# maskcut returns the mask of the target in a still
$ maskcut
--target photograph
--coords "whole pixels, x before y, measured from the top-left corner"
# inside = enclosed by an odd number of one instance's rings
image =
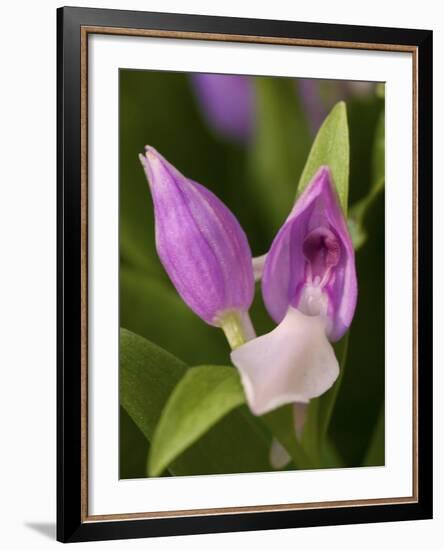
[[[263,530],[425,519],[432,517],[432,332],[431,165],[432,31],[419,29],[296,21],[67,7],[57,10],[58,54],[58,226],[57,539],[66,542]]]
[[[381,82],[118,68],[119,213],[119,479],[228,474],[385,466],[385,84]]]

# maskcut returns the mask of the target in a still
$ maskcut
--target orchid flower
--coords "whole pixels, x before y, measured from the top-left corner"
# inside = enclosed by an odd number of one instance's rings
[[[144,155],[139,156],[147,177],[154,204],[156,248],[160,259],[174,286],[186,304],[207,323],[223,329],[232,348],[253,337],[255,333],[248,315],[254,294],[254,281],[251,251],[245,234],[235,216],[211,191],[184,176],[152,147],[146,146]]]
[[[261,415],[285,404],[308,403],[310,399],[320,396],[332,386],[339,373],[339,366],[331,343],[340,339],[350,326],[354,314],[357,297],[357,286],[353,245],[348,230],[332,181],[330,170],[326,167],[321,167],[294,205],[293,209],[274,240],[264,262],[262,281],[262,293],[267,310],[278,326],[269,333],[254,339],[235,349],[231,354],[231,359],[239,371],[249,406],[254,414]]]

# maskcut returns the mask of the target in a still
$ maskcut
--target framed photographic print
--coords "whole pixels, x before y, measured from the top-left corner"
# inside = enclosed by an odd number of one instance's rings
[[[58,16],[58,537],[63,542],[432,518],[432,31],[61,7]]]

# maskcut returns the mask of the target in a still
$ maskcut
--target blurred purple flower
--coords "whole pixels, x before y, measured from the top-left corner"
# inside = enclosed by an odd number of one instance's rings
[[[271,332],[253,340],[233,351],[231,355],[232,360],[239,370],[250,408],[256,414],[262,414],[287,403],[305,403],[327,391],[337,378],[340,369],[330,342],[341,338],[351,324],[357,300],[357,287],[354,252],[346,222],[333,187],[330,170],[322,166],[297,201],[292,211],[275,238],[266,257],[262,280],[262,291],[266,308],[272,317],[279,325]]]
[[[252,134],[254,102],[252,82],[249,76],[235,75],[201,74],[193,74],[191,78],[196,93],[208,123],[214,130],[227,137],[241,141],[247,140]]]
[[[254,77],[239,75],[228,75],[197,73],[191,75],[192,84],[208,124],[215,131],[226,137],[240,141],[245,141],[250,138],[254,129],[255,107],[254,92]],[[315,135],[332,106],[339,101],[349,99],[355,96],[364,96],[373,93],[375,84],[370,82],[339,81],[324,81],[316,79],[301,78],[295,80],[295,94],[299,93],[311,132]],[[322,94],[323,85],[328,86]]]
[[[235,312],[241,317],[245,316],[253,300],[254,286],[251,251],[245,234],[234,215],[214,194],[201,185],[185,177],[152,147],[146,146],[144,155],[139,156],[147,177],[154,203],[156,246],[159,257],[172,282],[185,303],[208,324],[223,327],[224,317]]]

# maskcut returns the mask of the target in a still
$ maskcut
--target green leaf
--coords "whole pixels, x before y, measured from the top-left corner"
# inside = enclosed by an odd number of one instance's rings
[[[250,208],[255,208],[255,202],[269,220],[270,226],[270,239],[279,227],[290,211],[294,202],[296,185],[303,168],[311,140],[307,122],[297,93],[296,84],[293,79],[281,78],[258,77],[254,79],[256,95],[256,127],[249,160],[251,173]]]
[[[132,420],[123,407],[120,405],[119,424],[119,473],[120,479],[128,479],[141,478],[145,477],[146,464],[149,448],[149,443],[143,434]]]
[[[372,158],[372,171],[373,187],[380,185],[385,178],[385,111],[383,109],[379,117],[375,133]]]
[[[149,470],[151,476],[157,476],[175,459],[232,410],[245,403],[245,397],[238,372],[233,367],[221,366],[200,366],[190,368],[173,391],[164,409],[155,434],[150,455]],[[257,419],[251,417],[252,422],[262,422],[287,450],[297,468],[310,468],[312,463],[295,435],[293,408],[289,405],[278,409]]]
[[[320,460],[324,453],[324,448],[327,442],[327,434],[336,400],[339,392],[344,375],[347,359],[347,351],[348,347],[349,333],[347,333],[339,342],[334,345],[335,352],[340,368],[339,376],[331,388],[321,396],[310,401],[308,408],[302,439],[304,447],[307,451],[312,460],[315,460],[317,466],[321,466]]]
[[[155,431],[163,410],[171,394],[188,369],[186,364],[164,350],[141,337],[122,329],[120,340],[120,401],[122,406],[149,442],[153,441]],[[265,471],[270,469],[268,457],[270,441],[258,427],[245,407],[240,407],[226,416],[176,459],[168,468],[172,475],[192,475]]]
[[[163,411],[154,436],[149,463],[149,471],[151,476],[158,476],[170,463],[204,434],[225,415],[246,401],[237,370],[231,367],[204,366],[190,368],[172,393]]]
[[[331,171],[334,182],[343,211],[346,213],[348,205],[348,188],[350,155],[349,136],[346,106],[344,102],[339,102],[333,108],[323,123],[318,132],[311,149],[298,185],[298,195],[301,194],[321,166],[328,165]]]
[[[185,373],[187,368],[185,364],[171,354],[141,337],[121,328],[120,337],[120,401],[125,410],[145,436],[147,440],[151,441],[162,409],[172,390]]]

